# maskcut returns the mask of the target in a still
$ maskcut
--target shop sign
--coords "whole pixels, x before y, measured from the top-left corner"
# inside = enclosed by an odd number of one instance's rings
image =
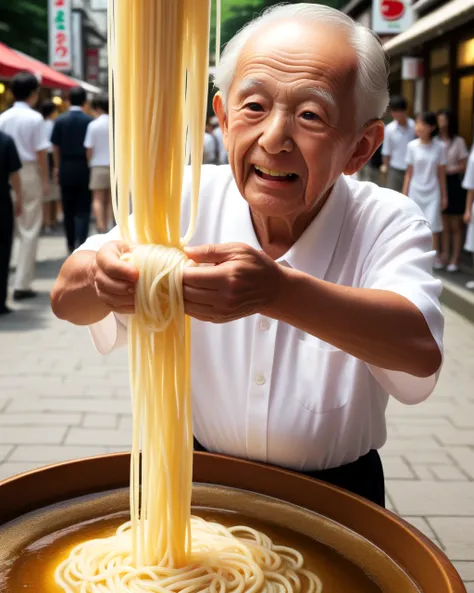
[[[97,84],[99,76],[99,52],[98,48],[88,48],[86,52],[87,64],[87,68],[86,77],[88,82],[92,84]]]
[[[49,18],[49,42],[50,66],[56,70],[69,72],[72,68],[72,53],[71,24],[71,7],[70,0],[49,0],[48,14]]]
[[[397,34],[406,31],[413,23],[413,19],[412,4],[410,0],[373,0],[372,7],[372,28],[375,33],[380,34]]]

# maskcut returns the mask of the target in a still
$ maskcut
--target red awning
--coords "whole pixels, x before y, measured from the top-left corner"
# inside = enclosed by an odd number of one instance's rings
[[[78,86],[77,82],[65,75],[56,71],[48,66],[39,61],[24,54],[21,54],[13,50],[4,44],[0,42],[0,78],[10,78],[20,71],[28,71],[38,76],[42,86],[51,88],[64,90]]]

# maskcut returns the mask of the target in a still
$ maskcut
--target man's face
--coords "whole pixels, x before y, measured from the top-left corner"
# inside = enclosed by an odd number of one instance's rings
[[[407,112],[404,110],[392,110],[391,113],[393,119],[398,123],[404,126],[407,120]]]
[[[242,50],[233,83],[229,93],[226,115],[217,105],[230,162],[238,188],[252,208],[260,213],[278,216],[291,216],[310,211],[347,167],[357,145],[360,134],[356,128],[355,105],[353,93],[357,67],[357,59],[344,34],[334,28],[310,23],[290,22],[273,24],[259,31]]]

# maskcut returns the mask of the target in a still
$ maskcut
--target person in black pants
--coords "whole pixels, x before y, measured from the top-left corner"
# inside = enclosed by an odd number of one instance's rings
[[[64,216],[64,224],[68,248],[70,253],[87,239],[88,233],[91,208],[91,194],[89,188],[89,169],[84,141],[88,125],[93,119],[82,111],[86,103],[86,93],[80,86],[71,90],[69,99],[71,106],[68,112],[58,118],[55,124],[52,135],[53,152],[55,165],[55,170],[61,190],[61,194]]]
[[[14,214],[18,216],[21,212],[22,205],[21,182],[19,172],[22,166],[15,143],[10,136],[0,131],[0,315],[4,315],[12,312],[6,304],[9,268],[13,238],[14,220]],[[15,192],[15,208],[13,205],[10,190],[10,183]]]

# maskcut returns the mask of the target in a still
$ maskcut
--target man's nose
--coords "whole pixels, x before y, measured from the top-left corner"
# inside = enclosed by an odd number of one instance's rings
[[[259,139],[259,144],[268,154],[277,154],[283,152],[291,152],[293,149],[293,141],[291,135],[291,123],[287,115],[282,113],[276,113],[265,119],[263,124],[264,129]]]

